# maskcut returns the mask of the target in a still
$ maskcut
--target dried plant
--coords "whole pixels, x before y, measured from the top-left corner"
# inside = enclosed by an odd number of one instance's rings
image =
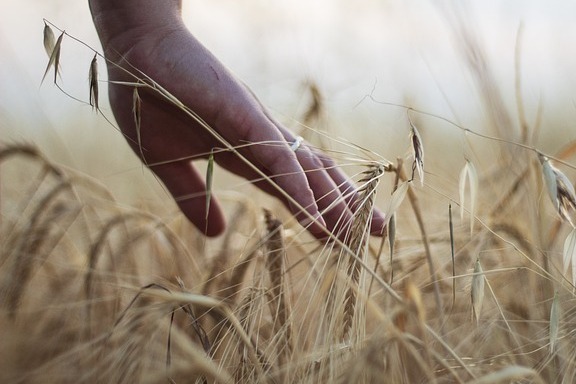
[[[541,154],[537,154],[541,164],[546,187],[547,187],[548,193],[560,217],[568,222],[574,227],[574,225],[570,217],[570,212],[576,210],[576,193],[573,185],[564,173],[551,164],[550,160],[545,156]]]
[[[566,277],[569,266],[572,265],[572,286],[576,287],[576,228],[574,228],[566,238],[564,242],[563,251],[563,275]]]
[[[53,33],[50,27],[46,25],[45,28],[44,39],[44,43],[46,51],[50,51],[49,57],[49,61],[45,70],[44,74],[42,78],[42,82],[44,81],[48,73],[53,66],[54,68],[54,83],[56,84],[60,71],[60,60],[61,46],[64,35],[64,32],[61,33],[55,43],[53,43]]]
[[[472,314],[473,320],[478,324],[480,320],[484,299],[485,276],[479,258],[478,258],[474,264],[474,268],[471,286],[471,292]]]
[[[344,300],[344,310],[341,333],[343,337],[347,335],[353,323],[354,318],[358,311],[356,310],[358,297],[356,293],[359,287],[361,267],[359,262],[365,259],[367,242],[370,230],[370,225],[377,188],[384,170],[384,166],[380,164],[375,164],[363,173],[364,177],[359,181],[360,187],[356,203],[353,208],[355,212],[354,218],[347,237],[348,248],[342,252],[340,257],[348,258],[347,269],[347,274],[350,280],[350,286],[346,292]]]
[[[419,176],[422,186],[424,182],[424,147],[422,141],[421,136],[416,127],[409,118],[410,128],[411,126],[410,135],[410,140],[412,149],[413,161],[412,172],[411,179],[414,179],[414,173],[416,170]]]
[[[43,38],[44,47],[49,59],[50,59],[54,50],[55,44],[55,36],[53,31],[51,27],[45,22],[44,23],[44,29],[43,33],[44,39]]]
[[[478,383],[499,382],[565,382],[576,375],[575,336],[570,327],[576,315],[574,300],[576,232],[572,225],[576,203],[572,180],[576,143],[571,142],[553,156],[533,147],[536,125],[526,120],[520,94],[517,98],[521,133],[517,139],[485,56],[464,24],[458,24],[463,46],[487,110],[486,119],[495,137],[414,108],[400,105],[409,114],[412,170],[403,166],[401,153],[396,166],[373,152],[326,134],[321,137],[331,145],[346,145],[343,150],[330,152],[345,166],[364,166],[346,233],[334,233],[326,243],[316,243],[277,205],[226,191],[222,195],[239,208],[229,218],[229,232],[220,239],[206,239],[181,217],[172,201],[139,202],[139,209],[118,203],[97,181],[51,161],[32,145],[1,146],[0,221],[0,382],[142,382],[253,383],[382,382]],[[218,138],[224,150],[241,155],[180,101],[141,72],[132,71],[133,80],[118,84],[133,89],[133,111],[139,145],[143,88],[173,105]],[[438,157],[433,144],[426,148],[426,170],[421,132],[432,133],[429,118],[489,143],[502,157],[488,157],[469,139],[467,148],[446,148],[446,157]],[[389,181],[393,195],[383,198],[391,262],[380,261],[384,243],[369,238],[371,215]],[[43,38],[49,60],[44,77],[53,69],[55,83],[60,73],[60,48],[69,35],[45,22]],[[312,103],[301,119],[305,125],[319,123],[331,113],[317,86],[311,81]],[[98,53],[90,62],[88,103],[98,110],[98,118],[107,118],[99,106]],[[213,194],[214,154],[208,154],[206,207],[208,212]],[[455,203],[470,214],[470,225],[453,223],[451,207]],[[476,155],[459,171],[445,166],[471,153]],[[553,204],[539,204],[543,179]],[[423,117],[416,126],[410,118],[416,114]],[[262,204],[268,209],[262,230]],[[421,188],[412,186],[414,177],[420,179]],[[572,279],[566,278],[572,262]]]
[[[470,196],[469,210],[470,218],[470,234],[473,234],[475,218],[474,218],[476,211],[476,202],[478,194],[479,184],[478,173],[472,162],[466,159],[466,163],[460,174],[459,188],[460,204],[460,215],[462,220],[464,216],[466,190],[466,186],[468,183]]]
[[[90,83],[89,90],[90,88],[89,97],[89,104],[98,111],[99,109],[99,100],[98,75],[98,71],[97,54],[95,54],[92,60],[90,65],[89,78],[89,85]]]
[[[265,210],[265,218],[267,230],[267,237],[265,242],[267,251],[266,260],[266,266],[268,270],[271,284],[270,291],[270,308],[276,334],[285,336],[280,338],[283,342],[278,342],[279,356],[284,356],[289,355],[292,351],[291,331],[289,304],[286,296],[285,287],[285,278],[286,270],[285,266],[286,252],[282,231],[282,226],[281,222],[273,217],[270,211]],[[283,361],[287,361],[286,356]]]
[[[557,290],[554,295],[553,301],[551,306],[549,322],[550,353],[553,354],[555,351],[556,345],[558,338],[559,327],[560,315],[559,310],[560,312],[559,295]]]

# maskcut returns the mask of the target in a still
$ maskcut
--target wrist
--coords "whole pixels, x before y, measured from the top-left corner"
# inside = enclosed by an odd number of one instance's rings
[[[145,38],[159,37],[168,31],[183,27],[181,16],[181,0],[89,0],[90,9],[94,23],[104,50],[107,56],[123,55],[137,42]]]

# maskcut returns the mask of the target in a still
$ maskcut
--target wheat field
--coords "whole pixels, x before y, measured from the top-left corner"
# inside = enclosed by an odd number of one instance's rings
[[[387,153],[375,151],[329,131],[331,113],[321,87],[308,79],[304,106],[295,121],[287,122],[312,145],[334,157],[357,182],[361,202],[345,240],[335,235],[324,244],[313,239],[275,200],[256,198],[248,183],[216,172],[214,194],[224,202],[229,225],[224,235],[210,240],[188,223],[149,172],[140,167],[125,177],[128,190],[119,198],[104,181],[45,155],[41,145],[21,141],[3,142],[0,148],[0,382],[21,383],[233,383],[571,383],[576,376],[575,319],[576,240],[575,213],[576,140],[571,132],[550,140],[537,110],[527,109],[519,76],[512,101],[505,98],[478,42],[463,24],[454,25],[461,35],[462,58],[469,68],[482,114],[482,131],[412,105],[410,101],[391,103],[369,94],[366,98],[371,107],[393,111],[401,136]],[[368,236],[368,224],[373,207],[378,205],[389,219],[384,238]],[[53,39],[44,87],[58,87],[58,40]],[[86,90],[95,109],[93,119],[108,118],[97,106],[97,80],[92,77]],[[76,40],[46,21],[55,35],[70,44]],[[155,84],[143,74],[135,74],[135,84]],[[178,101],[162,89],[159,95],[178,106]],[[138,192],[154,184],[155,192],[142,197]]]

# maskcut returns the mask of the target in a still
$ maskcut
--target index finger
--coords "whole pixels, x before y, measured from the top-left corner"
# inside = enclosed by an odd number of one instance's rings
[[[279,129],[266,115],[258,105],[252,105],[251,108],[243,108],[245,115],[241,118],[237,118],[236,133],[243,141],[254,143],[247,148],[253,159],[259,164],[254,164],[255,169],[262,167],[268,171],[270,181],[278,187],[278,192],[288,204],[290,211],[297,216],[301,224],[307,228],[314,221],[313,227],[320,226],[325,228],[326,224],[320,213],[312,190],[304,171],[295,154],[290,148]]]

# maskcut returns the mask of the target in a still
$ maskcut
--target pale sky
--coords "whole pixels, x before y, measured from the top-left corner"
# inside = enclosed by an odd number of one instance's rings
[[[400,103],[409,98],[418,108],[472,125],[479,106],[473,82],[454,45],[454,36],[448,27],[445,10],[452,4],[466,4],[464,13],[486,51],[506,102],[514,104],[514,54],[516,35],[520,21],[524,23],[522,46],[522,72],[524,100],[531,109],[541,100],[549,113],[559,110],[567,116],[574,116],[573,90],[575,86],[576,50],[576,34],[574,26],[576,3],[564,1],[449,1],[306,0],[250,1],[228,0],[184,0],[185,17],[194,34],[256,92],[266,106],[287,119],[293,118],[299,104],[305,103],[302,82],[309,77],[317,82],[325,95],[332,115],[344,126],[355,120],[377,125],[381,113],[398,112],[365,100],[358,106],[358,102],[371,91],[379,100]],[[96,124],[89,108],[66,97],[48,81],[40,88],[40,82],[47,60],[42,44],[43,16],[90,45],[100,47],[91,21],[87,1],[39,0],[0,0],[0,130],[4,137],[33,135],[36,130],[57,129],[67,118],[88,119],[87,129]],[[87,72],[92,55],[86,48],[68,38],[62,45],[62,84],[74,96],[87,99],[88,91]],[[571,128],[572,121],[567,118],[559,122]],[[8,126],[21,121],[26,122],[17,129]]]

